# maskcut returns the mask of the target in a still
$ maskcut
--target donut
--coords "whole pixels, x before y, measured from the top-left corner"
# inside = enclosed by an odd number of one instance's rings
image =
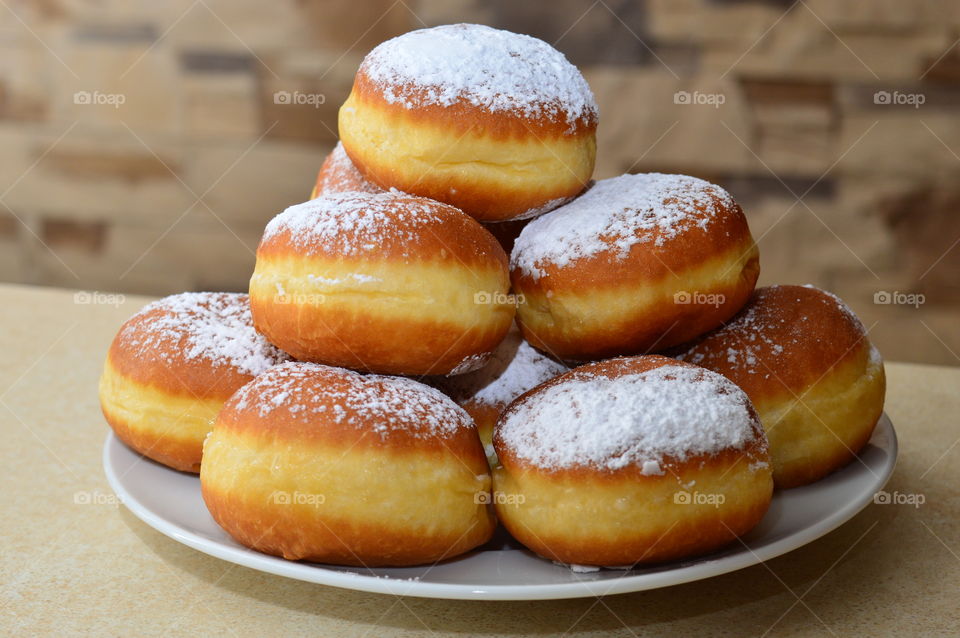
[[[491,480],[483,451],[469,415],[439,391],[407,378],[368,375],[316,364],[293,362],[274,367],[240,389],[224,406],[205,445],[200,477],[202,496],[214,520],[238,542],[249,548],[288,559],[357,566],[399,566],[431,563],[466,552],[490,539],[496,521],[484,495],[489,493]]]
[[[356,168],[345,152],[342,143],[338,142],[323,163],[317,177],[316,183],[310,197],[312,199],[324,194],[354,191],[373,193],[382,193],[382,189],[365,178]]]
[[[238,389],[271,366],[289,360],[288,356],[270,344],[254,330],[246,293],[180,293],[151,303],[123,324],[110,346],[99,383],[99,400],[106,420],[121,441],[142,455],[178,470],[197,473],[200,467],[203,441],[210,431],[212,421],[226,400]]]
[[[679,349],[677,357],[725,375],[747,393],[761,418],[769,440],[776,487],[789,488],[812,483],[852,461],[870,438],[884,407],[885,377],[881,355],[868,339],[862,323],[842,301],[831,293],[809,286],[781,285],[757,289],[744,309],[724,326]]]
[[[582,75],[560,52],[539,39],[475,24],[455,24],[413,31],[380,44],[366,56],[357,72],[351,93],[339,112],[339,134],[347,154],[365,177],[385,189],[392,188],[449,203],[481,221],[502,221],[535,216],[555,207],[582,191],[592,175],[595,161],[597,109],[593,94]]]
[[[515,539],[539,555],[570,566],[623,567],[674,560],[710,552],[746,533],[760,521],[770,504],[773,488],[767,443],[757,416],[744,392],[720,374],[659,355],[618,358],[582,366],[541,385],[512,402],[495,427],[494,446],[501,464],[494,468],[494,504],[500,520]]]
[[[395,191],[377,194],[352,192],[329,194],[288,208],[266,225],[250,284],[250,302],[255,326],[269,341],[300,360],[384,374],[419,375],[464,373],[482,366],[512,324],[515,308],[509,289],[507,258],[497,241],[477,222],[452,206]]]
[[[317,177],[317,181],[311,194],[311,200],[324,194],[354,191],[374,193],[383,193],[383,189],[369,181],[358,171],[344,151],[342,143],[338,142],[324,162]],[[509,254],[516,238],[526,224],[528,220],[517,220],[497,223],[484,223],[483,226],[498,240],[505,252]]]
[[[626,175],[600,181],[575,201],[530,222],[522,231],[511,254],[511,276],[514,292],[524,299],[518,308],[518,323],[526,339],[536,347],[564,360],[585,361],[663,350],[689,340],[717,326],[737,312],[748,299],[759,273],[759,255],[742,211],[725,189],[694,177],[651,173]]]
[[[491,464],[496,464],[492,445],[493,427],[500,415],[507,405],[522,394],[542,383],[567,371],[567,367],[534,349],[523,339],[518,330],[512,329],[493,353],[490,361],[481,369],[462,375],[442,378],[436,382],[437,387],[467,411],[475,422],[479,435]]]

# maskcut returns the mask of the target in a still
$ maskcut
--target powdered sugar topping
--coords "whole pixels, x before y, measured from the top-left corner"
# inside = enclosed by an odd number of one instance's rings
[[[289,356],[272,345],[254,329],[247,294],[202,292],[176,294],[148,304],[122,328],[117,337],[123,345],[145,354],[170,358],[169,351],[172,345],[187,360],[203,360],[218,366],[229,366],[244,374],[254,376],[279,363],[289,360]],[[149,313],[153,316],[143,321],[137,321]]]
[[[312,200],[289,207],[270,221],[265,228],[263,242],[288,232],[290,242],[306,254],[325,252],[348,255],[378,252],[386,241],[398,246],[416,242],[424,228],[442,223],[446,220],[438,210],[438,203],[392,190],[381,193],[346,192],[326,194]]]
[[[444,380],[441,387],[456,401],[461,404],[469,401],[481,404],[504,407],[518,396],[544,382],[567,371],[567,367],[540,353],[524,340],[518,330],[512,329],[494,352],[489,363],[481,369],[471,373]]]
[[[381,193],[385,190],[369,181],[361,174],[347,154],[341,142],[338,142],[325,161],[318,183],[318,195],[340,192],[356,191],[374,193]]]
[[[277,410],[283,409],[316,427],[322,427],[325,423],[350,425],[369,430],[386,440],[393,432],[404,431],[418,438],[449,437],[463,429],[472,427],[472,421],[466,412],[438,390],[408,378],[362,374],[344,369],[302,362],[290,362],[275,367],[241,388],[232,400],[237,411],[256,408],[260,417],[268,418]]]
[[[803,347],[810,340],[819,338],[815,321],[796,310],[803,299],[789,296],[791,286],[774,285],[756,290],[754,296],[742,310],[724,325],[706,336],[712,342],[721,342],[729,344],[722,354],[728,370],[768,378],[775,375],[785,364],[783,358]],[[863,325],[850,308],[838,296],[808,284],[802,287],[815,290],[823,295],[816,299],[821,303],[834,305],[858,331],[862,337],[865,333]],[[709,356],[716,356],[712,347],[699,348],[698,340],[687,351],[677,354],[676,358],[698,365],[703,364]],[[797,305],[786,304],[782,301],[769,301],[770,295],[780,296],[781,292],[788,294],[787,301],[795,300]]]
[[[749,407],[749,400],[742,390],[721,375],[703,369],[668,364],[651,370],[612,378],[590,374],[576,375],[543,389],[513,404],[501,418],[497,434],[501,444],[522,460],[544,469],[587,467],[610,471],[638,465],[645,474],[662,474],[661,463],[665,456],[683,461],[692,455],[715,454],[728,449],[741,449],[761,436],[758,424]]]
[[[562,118],[572,131],[578,122],[591,123],[596,122],[597,108],[593,94],[580,72],[559,51],[537,38],[474,24],[454,24],[409,32],[380,44],[364,60],[360,71],[380,89],[386,101],[411,109],[426,105],[450,106],[462,100],[491,112],[516,112],[527,118]]]
[[[706,229],[717,218],[736,204],[723,188],[697,178],[683,175],[647,173],[626,175],[599,181],[585,193],[571,202],[530,222],[517,239],[511,255],[511,266],[536,279],[545,275],[544,266],[551,265],[563,267],[577,260],[608,252],[624,258],[636,244],[649,244],[659,247],[695,228]]]
[[[550,200],[540,205],[526,211],[511,219],[511,221],[517,221],[531,219],[542,215],[547,212],[551,211],[572,200],[574,198],[568,197],[562,197]]]
[[[490,353],[481,353],[467,356],[446,375],[452,377],[472,372],[483,367],[491,357]]]

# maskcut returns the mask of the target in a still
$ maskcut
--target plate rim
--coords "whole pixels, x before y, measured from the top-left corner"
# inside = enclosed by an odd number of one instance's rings
[[[764,562],[800,548],[826,535],[854,517],[870,503],[874,495],[886,485],[895,470],[899,454],[899,443],[893,423],[884,411],[878,421],[870,441],[879,434],[886,434],[889,439],[888,453],[891,461],[887,462],[868,493],[861,493],[827,516],[776,541],[755,549],[745,546],[748,551],[694,563],[658,572],[598,580],[585,579],[546,585],[502,585],[476,586],[465,584],[426,582],[341,571],[329,567],[286,560],[243,547],[233,547],[195,534],[155,512],[134,497],[117,474],[109,455],[114,445],[125,446],[111,429],[108,433],[102,450],[102,462],[107,481],[123,505],[137,518],[165,536],[205,554],[252,569],[302,581],[372,593],[440,599],[473,600],[539,600],[566,599],[627,593],[677,585],[722,575]]]

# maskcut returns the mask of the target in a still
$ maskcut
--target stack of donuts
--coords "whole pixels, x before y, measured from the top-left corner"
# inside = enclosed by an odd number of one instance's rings
[[[478,25],[458,24],[414,31],[380,44],[365,57],[338,118],[341,141],[322,164],[310,201],[287,208],[266,225],[247,293],[182,293],[151,303],[122,327],[109,350],[99,390],[104,415],[120,440],[146,457],[180,471],[198,473],[204,500],[215,521],[242,545],[289,559],[344,565],[395,566],[434,563],[486,544],[499,523],[529,551],[574,569],[625,568],[707,554],[747,533],[765,516],[774,490],[807,486],[856,459],[882,413],[884,365],[856,316],[835,295],[809,286],[782,285],[756,289],[760,258],[743,210],[723,188],[692,176],[633,173],[592,182],[598,110],[588,84],[562,54],[538,39]]]

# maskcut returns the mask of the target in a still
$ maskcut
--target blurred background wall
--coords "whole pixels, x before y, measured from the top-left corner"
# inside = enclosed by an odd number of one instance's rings
[[[746,211],[761,249],[762,282],[814,283],[837,292],[855,308],[888,358],[957,364],[960,346],[960,3],[895,0],[629,0],[487,0],[178,0],[154,1],[6,0],[0,8],[0,280],[94,290],[159,294],[202,289],[244,290],[263,224],[286,206],[307,199],[318,167],[337,137],[336,114],[364,54],[382,40],[421,26],[469,20],[526,33],[551,41],[585,72],[601,108],[597,178],[638,171],[685,172],[728,187]]]

